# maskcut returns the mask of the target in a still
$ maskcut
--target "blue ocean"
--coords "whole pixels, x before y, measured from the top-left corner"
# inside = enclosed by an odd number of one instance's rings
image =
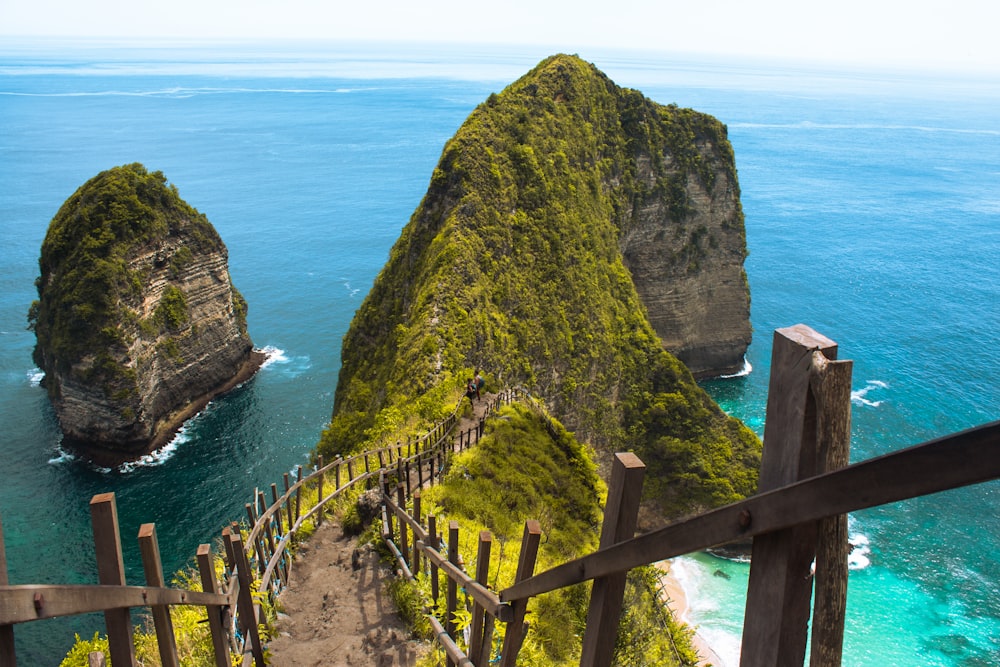
[[[115,491],[129,584],[143,581],[136,537],[140,524],[155,521],[165,566],[170,573],[190,563],[199,543],[212,542],[227,521],[240,519],[255,488],[265,489],[305,462],[332,410],[342,337],[396,238],[421,200],[444,145],[475,106],[551,54],[543,50],[393,45],[269,44],[113,44],[7,40],[0,48],[0,491],[0,508],[11,583],[95,583],[96,579],[88,503],[93,494]],[[745,374],[704,383],[722,407],[762,434],[773,329],[804,322],[839,343],[841,358],[854,359],[852,460],[857,461],[1000,418],[996,357],[1000,341],[1000,79],[697,59],[663,53],[580,52],[620,85],[640,90],[654,100],[708,112],[727,124],[737,161],[746,221],[754,335]],[[208,217],[228,246],[232,279],[249,303],[249,334],[270,360],[256,377],[191,419],[167,450],[122,469],[96,469],[62,451],[57,424],[31,358],[35,338],[26,328],[40,249],[50,219],[77,188],[102,170],[132,161],[163,172],[184,199]],[[854,552],[849,590],[845,665],[1000,665],[1000,485],[992,483],[858,513],[850,518]],[[673,563],[690,601],[689,619],[729,667],[737,664],[748,565],[698,553]],[[18,664],[57,665],[74,639],[103,627],[100,615],[16,627]]]

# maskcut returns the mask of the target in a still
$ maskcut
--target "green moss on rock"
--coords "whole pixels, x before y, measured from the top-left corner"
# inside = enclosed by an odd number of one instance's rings
[[[747,495],[753,491],[761,443],[746,427],[724,414],[696,384],[684,364],[662,349],[623,260],[618,241],[645,192],[638,175],[641,156],[660,156],[648,167],[663,174],[658,183],[669,192],[675,179],[711,180],[714,176],[693,146],[696,141],[718,144],[735,174],[724,126],[709,115],[652,102],[636,91],[619,88],[592,65],[570,55],[548,58],[525,76],[479,106],[446,145],[424,199],[405,228],[345,336],[333,417],[318,449],[328,456],[357,449],[377,434],[381,412],[401,409],[437,386],[457,390],[473,368],[484,368],[503,385],[522,385],[544,398],[552,412],[582,439],[595,445],[605,461],[612,451],[634,450],[649,467],[649,497],[671,516]],[[693,244],[692,263],[707,246],[703,232],[682,232],[685,202],[680,194],[672,207],[681,245]],[[676,481],[699,491],[682,495],[670,491]],[[676,441],[700,454],[681,457]]]

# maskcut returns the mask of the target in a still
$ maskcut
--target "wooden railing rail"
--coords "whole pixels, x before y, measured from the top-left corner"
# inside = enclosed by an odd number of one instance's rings
[[[229,650],[244,654],[243,663],[265,664],[260,638],[261,604],[252,594],[253,559],[261,576],[258,589],[274,596],[285,583],[290,569],[289,543],[308,519],[320,524],[325,506],[348,489],[377,478],[382,497],[382,535],[405,577],[414,578],[426,558],[435,603],[439,595],[439,572],[448,584],[444,622],[428,614],[449,665],[484,666],[489,662],[495,621],[506,623],[499,667],[513,667],[529,626],[525,621],[529,598],[594,579],[581,662],[586,667],[610,666],[627,570],[711,547],[754,538],[741,657],[741,667],[801,665],[805,654],[813,580],[816,584],[811,667],[840,665],[846,597],[846,517],[847,513],[1000,478],[1000,420],[849,466],[851,361],[837,361],[837,344],[803,325],[776,330],[758,495],[634,537],[643,465],[632,453],[615,455],[600,545],[598,551],[534,575],[534,566],[541,535],[537,521],[526,522],[515,582],[497,594],[486,586],[492,537],[481,532],[475,578],[467,574],[458,552],[458,523],[448,523],[447,555],[443,554],[435,516],[421,517],[420,487],[441,475],[451,455],[479,442],[486,419],[456,436],[457,410],[415,441],[387,446],[325,464],[320,458],[313,473],[304,478],[299,466],[294,484],[285,473],[282,495],[272,483],[270,506],[259,489],[248,506],[247,555],[238,525],[223,530],[227,570],[224,585],[218,587],[207,544],[199,548],[198,562],[206,592],[182,591],[162,587],[153,524],[145,524],[139,534],[149,586],[124,586],[114,494],[100,494],[91,502],[101,586],[9,586],[7,580],[2,527],[0,523],[0,641],[0,667],[14,666],[13,625],[52,616],[105,611],[113,663],[134,664],[128,608],[149,607],[154,613],[163,664],[177,664],[169,624],[169,606],[181,603],[207,607],[218,667],[229,665]],[[473,607],[472,636],[466,656],[454,636],[458,588],[470,595]],[[505,402],[520,400],[545,413],[528,395],[517,390],[500,393],[486,405],[487,416]],[[307,483],[318,486],[318,503],[302,513],[302,489]],[[326,476],[333,473],[334,490],[324,495]],[[815,557],[815,580],[807,571]]]
[[[6,624],[11,625],[45,619],[118,609],[159,605],[227,606],[232,603],[232,597],[226,594],[140,586],[88,585],[9,585],[0,587],[0,598],[3,602],[0,614]]]
[[[323,465],[321,458],[314,472],[304,479],[301,466],[296,469],[296,481],[291,484],[289,472],[283,476],[284,493],[279,496],[276,483],[271,485],[272,503],[268,505],[261,490],[255,490],[252,504],[246,504],[249,527],[245,548],[238,524],[223,529],[226,570],[221,585],[217,580],[209,544],[199,546],[197,559],[204,591],[180,590],[157,585],[125,586],[114,494],[99,494],[91,501],[99,574],[103,583],[96,585],[8,585],[2,523],[0,527],[0,667],[16,667],[13,629],[16,624],[55,617],[102,611],[106,613],[106,625],[113,664],[135,664],[128,610],[134,607],[149,607],[154,617],[162,665],[177,665],[176,649],[169,621],[168,606],[191,605],[207,607],[217,667],[229,667],[231,651],[244,656],[242,663],[265,666],[263,646],[257,629],[263,618],[262,603],[253,593],[254,574],[250,559],[259,563],[258,589],[274,596],[287,581],[290,560],[286,552],[295,534],[310,517],[319,523],[325,506],[352,487],[379,476],[383,470],[399,463],[423,462],[453,447],[452,434],[461,402],[454,412],[416,439],[377,448]],[[147,578],[162,584],[154,524],[143,524],[139,536]],[[318,502],[303,514],[301,496],[304,485],[316,483],[320,490]],[[322,492],[324,476],[333,471],[335,477],[334,490],[325,497]],[[340,473],[346,467],[348,476],[341,484]],[[93,655],[93,665],[103,661],[103,656]]]
[[[1000,425],[998,421],[869,460],[763,494],[678,522],[560,565],[501,591],[499,597],[505,601],[523,599],[620,571],[699,551],[816,520],[1000,478]]]

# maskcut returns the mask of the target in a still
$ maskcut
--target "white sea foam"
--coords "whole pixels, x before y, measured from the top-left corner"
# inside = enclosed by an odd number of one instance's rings
[[[355,297],[359,293],[360,289],[352,287],[349,279],[342,277],[340,280],[351,297]]]
[[[867,384],[864,388],[857,390],[851,392],[851,400],[855,403],[872,407],[879,407],[883,402],[883,400],[872,400],[866,397],[871,391],[879,389],[887,389],[889,385],[884,382],[879,380],[869,380]]]
[[[183,425],[175,437],[165,446],[144,456],[137,460],[124,463],[117,468],[118,473],[128,474],[138,468],[147,467],[153,467],[161,465],[171,458],[176,452],[181,444],[188,441],[189,437],[186,434]]]
[[[735,373],[726,375],[719,376],[721,377],[719,378],[726,379],[746,376],[751,373],[753,369],[752,366],[744,355],[743,361],[743,365],[741,369]]]
[[[266,357],[261,366],[261,369],[266,368],[274,364],[288,363],[289,359],[286,355],[284,350],[269,345],[259,350]]]
[[[48,460],[48,463],[52,465],[56,465],[70,462],[76,460],[76,456],[71,452],[62,448],[61,446],[56,446],[55,456],[54,456]]]
[[[34,387],[40,386],[41,382],[45,376],[45,372],[36,367],[27,372],[27,376],[29,384]]]
[[[861,533],[853,533],[849,535],[848,541],[851,546],[851,550],[848,556],[848,566],[850,570],[859,570],[867,568],[871,563],[869,556],[871,552],[869,538]]]

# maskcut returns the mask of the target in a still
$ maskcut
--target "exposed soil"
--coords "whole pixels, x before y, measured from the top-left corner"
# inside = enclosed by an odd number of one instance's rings
[[[291,569],[288,586],[279,596],[280,612],[276,626],[276,636],[268,645],[272,665],[276,667],[359,667],[407,667],[415,665],[418,657],[431,649],[428,644],[416,641],[409,634],[384,586],[395,576],[390,567],[381,562],[371,546],[358,547],[357,538],[345,536],[338,521],[326,521],[299,549]],[[476,418],[461,420],[457,433],[470,429],[484,413],[488,396],[474,404]]]

